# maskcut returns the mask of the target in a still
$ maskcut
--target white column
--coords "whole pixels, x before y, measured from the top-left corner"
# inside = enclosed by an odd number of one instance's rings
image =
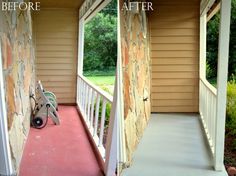
[[[77,94],[76,95],[76,99],[77,101],[76,102],[78,106],[78,102],[82,102],[81,101],[80,99],[84,97],[80,96],[79,97],[79,92],[80,92],[82,91],[78,89],[80,89],[83,87],[79,84],[82,84],[82,80],[80,81],[78,81],[78,75],[82,75],[83,73],[83,63],[84,47],[84,20],[82,17],[80,20],[79,18],[78,27],[78,44],[77,49],[78,47],[77,56],[77,85],[76,90]]]
[[[117,143],[118,135],[117,130],[118,130],[117,126],[118,126],[117,122],[117,118],[120,117],[119,107],[118,109],[119,102],[117,100],[117,76],[115,85],[113,102],[112,104],[112,108],[110,116],[109,126],[107,140],[106,146],[105,161],[105,172],[106,176],[111,176],[115,175],[115,172],[117,168],[117,148]]]
[[[118,139],[117,137],[118,143],[118,165],[119,163],[118,169],[118,173],[119,171],[119,167],[120,167],[125,163],[127,162],[126,153],[125,131],[125,127],[124,110],[124,105],[123,82],[123,71],[122,64],[121,41],[121,31],[120,26],[121,28],[120,11],[120,1],[118,1],[118,32],[117,36],[118,46],[118,50],[117,67],[117,93],[118,105],[120,105],[116,107],[118,108],[120,114],[119,115],[117,118],[118,132]]]
[[[83,65],[84,49],[84,17],[82,17],[79,21],[79,26],[78,28],[79,32],[78,41],[78,64],[77,71],[78,75],[82,75],[83,73]]]
[[[200,76],[201,79],[205,79],[206,77],[206,45],[207,41],[206,43],[207,33],[207,15],[205,14],[200,17],[200,74],[199,72]]]
[[[223,169],[224,149],[225,129],[226,107],[226,101],[227,83],[228,65],[229,43],[230,26],[231,6],[231,0],[221,0],[220,24],[219,35],[218,63],[217,84],[217,109],[216,116],[217,114],[216,121],[216,138],[215,153],[215,157],[214,164],[215,170],[221,171]]]
[[[2,57],[1,48],[1,42],[0,45],[0,175],[12,175],[13,173],[13,169],[11,161],[11,157],[10,150],[8,134],[7,121],[7,116],[5,100],[4,82],[3,77],[2,60],[1,55]]]

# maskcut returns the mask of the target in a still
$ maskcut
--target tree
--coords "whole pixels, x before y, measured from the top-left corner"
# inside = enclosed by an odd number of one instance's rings
[[[207,64],[208,72],[207,77],[211,79],[212,78],[216,78],[217,74],[217,67],[218,47],[218,40],[219,32],[220,14],[218,13],[208,22],[207,27]],[[229,57],[229,69],[228,67],[229,73],[229,80],[232,76],[232,74],[236,75],[236,0],[232,0],[231,19],[230,34],[230,38]]]
[[[113,68],[115,68],[116,64],[117,56],[117,22],[116,1],[114,0],[85,25],[85,33],[84,54],[85,52],[84,59],[84,66],[83,68],[85,72],[88,71],[92,71],[97,70],[101,71]]]

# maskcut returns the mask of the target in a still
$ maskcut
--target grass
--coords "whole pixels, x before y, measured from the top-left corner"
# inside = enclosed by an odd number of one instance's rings
[[[115,76],[86,76],[86,78],[90,80],[90,81],[96,85],[100,86],[109,85],[114,85],[115,80]]]
[[[115,76],[86,76],[86,78],[90,80],[93,83],[101,88],[105,91],[112,95],[113,95],[114,87],[115,80]]]
[[[115,79],[115,69],[109,69],[105,71],[100,71],[96,70],[92,71],[88,71],[84,72],[84,76],[94,84],[98,86],[104,90],[105,91],[112,95],[113,95]]]
[[[91,77],[98,76],[114,76],[115,74],[115,68],[108,68],[108,69],[103,71],[101,70],[96,70],[88,71],[84,71],[84,73],[83,73],[85,77],[89,77],[93,76]]]

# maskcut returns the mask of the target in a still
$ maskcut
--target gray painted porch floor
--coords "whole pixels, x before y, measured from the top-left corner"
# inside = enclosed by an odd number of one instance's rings
[[[198,115],[194,114],[152,114],[150,121],[139,144],[137,149],[134,154],[133,163],[130,168],[125,169],[121,175],[124,176],[225,176],[227,175],[226,171],[220,172],[213,171],[213,166],[210,151],[204,138],[204,135]]]

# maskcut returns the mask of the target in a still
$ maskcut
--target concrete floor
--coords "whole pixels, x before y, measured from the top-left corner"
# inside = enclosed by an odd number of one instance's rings
[[[26,144],[21,162],[19,176],[103,176],[103,175],[96,159],[95,155],[91,146],[84,128],[77,112],[76,107],[70,106],[59,106],[60,125],[56,126],[51,122],[50,118],[46,127],[40,130],[31,128]]]
[[[203,132],[201,128],[200,122],[198,115],[192,114],[152,114],[149,124],[139,145],[137,149],[134,154],[133,163],[131,167],[124,170],[121,176],[225,176],[227,175],[226,171],[222,172],[217,172],[213,170],[212,160],[210,155],[210,151],[204,138]]]

